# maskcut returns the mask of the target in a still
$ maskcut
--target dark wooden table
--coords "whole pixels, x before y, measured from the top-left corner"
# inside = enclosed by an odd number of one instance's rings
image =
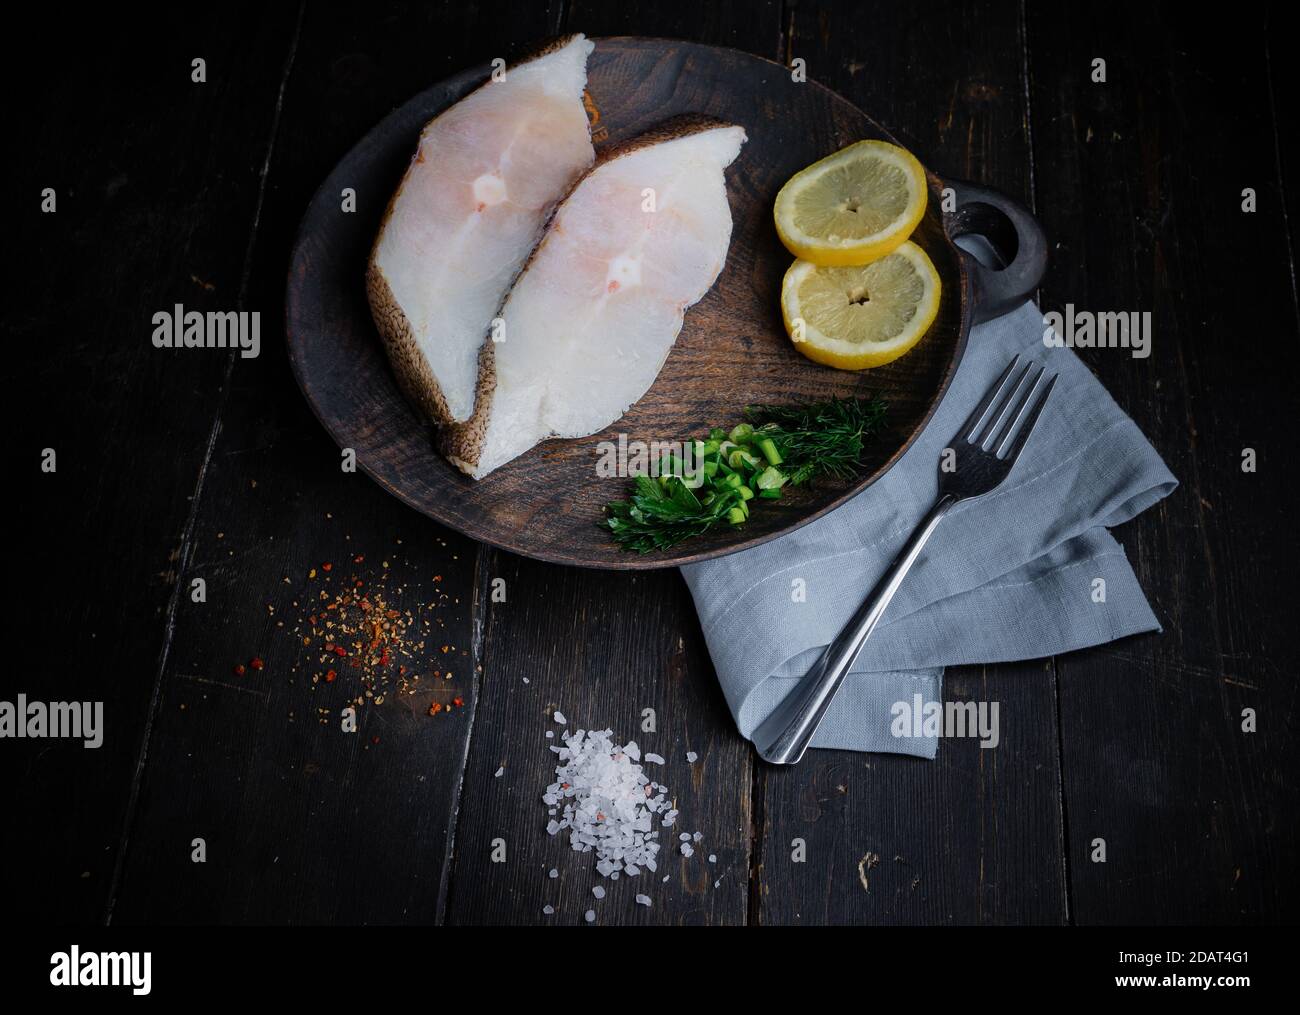
[[[579,923],[595,876],[543,830],[550,708],[581,724],[608,724],[668,758],[664,780],[718,864],[675,858],[650,910],[634,905],[625,879],[600,906],[602,923],[1272,923],[1293,916],[1297,886],[1295,537],[1289,509],[1299,353],[1294,263],[1296,100],[1280,35],[1252,5],[1200,27],[1178,6],[958,2],[551,3],[370,4],[344,12],[237,2],[135,22],[119,11],[65,15],[10,35],[19,57],[6,101],[10,274],[7,313],[10,526],[5,697],[105,701],[107,733],[99,751],[57,741],[3,741],[7,901],[18,916],[86,923]],[[306,200],[341,155],[390,109],[436,80],[555,32],[676,36],[806,63],[808,74],[863,107],[938,171],[998,186],[1033,208],[1053,242],[1043,306],[1153,312],[1153,353],[1148,360],[1085,350],[1082,355],[1182,480],[1174,495],[1117,532],[1166,631],[1063,657],[949,671],[945,696],[1001,701],[1002,747],[948,740],[935,760],[817,751],[792,771],[764,768],[732,726],[684,584],[674,571],[629,576],[547,566],[475,544],[412,513],[359,474],[348,474],[290,378],[280,333],[287,256]],[[363,708],[358,736],[317,720],[344,697],[311,682],[292,623],[325,561],[370,583],[387,567],[409,604],[432,605],[431,664],[449,675],[421,698]],[[152,348],[150,316],[179,302],[189,309],[261,311],[263,354],[255,360]],[[57,449],[57,473],[38,471],[45,447]],[[645,708],[656,710],[659,732],[638,733]],[[45,187],[58,194],[55,214],[39,209]],[[496,838],[507,841],[507,863],[490,862]],[[191,60],[202,57],[208,80],[191,81]],[[192,862],[193,839],[206,840],[206,863]],[[233,672],[256,654],[266,669]],[[426,705],[464,702],[430,718]]]

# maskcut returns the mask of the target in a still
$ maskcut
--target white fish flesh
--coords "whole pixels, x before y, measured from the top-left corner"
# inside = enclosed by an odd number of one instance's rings
[[[409,398],[437,423],[449,423],[471,417],[480,375],[478,359],[484,336],[517,274],[537,242],[552,208],[595,159],[583,97],[587,58],[594,45],[580,34],[562,40],[506,70],[502,80],[490,80],[428,123],[422,131],[417,151],[389,206],[366,271],[370,307],[396,373]]]
[[[682,326],[685,310],[707,294],[724,265],[733,225],[724,174],[745,141],[744,129],[705,117],[680,117],[605,152],[560,205],[544,236],[508,294],[500,313],[501,335],[484,341],[480,400],[470,421],[444,430],[444,452],[464,472],[479,479],[547,438],[586,436],[604,429],[644,395],[656,378]]]

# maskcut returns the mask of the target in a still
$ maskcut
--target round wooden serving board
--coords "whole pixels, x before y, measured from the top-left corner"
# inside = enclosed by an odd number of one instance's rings
[[[590,58],[588,88],[593,106],[593,137],[598,147],[635,135],[670,115],[699,111],[745,127],[749,139],[726,175],[735,227],[725,267],[711,291],[686,313],[684,326],[656,382],[643,398],[604,432],[580,439],[547,441],[477,483],[460,473],[433,449],[429,424],[411,408],[396,385],[367,306],[364,267],[381,215],[412,155],[423,124],[486,78],[487,68],[463,73],[416,96],[381,122],[347,155],[320,188],[306,213],[292,258],[287,297],[287,332],[291,362],[305,396],[339,446],[354,448],[361,467],[390,492],[431,518],[481,541],[542,560],[600,568],[656,568],[714,557],[760,543],[815,519],[870,484],[897,460],[934,411],[959,361],[969,328],[970,280],[940,214],[939,180],[932,175],[928,213],[912,238],[928,252],[944,282],[940,311],[928,334],[910,354],[885,367],[854,374],[814,364],[795,351],[783,328],[779,307],[780,283],[793,258],[778,241],[772,221],[773,200],[782,184],[803,167],[855,141],[890,136],[851,103],[813,82],[794,82],[786,67],[738,51],[660,39],[600,38]],[[603,503],[624,497],[629,480],[597,477],[598,445],[625,432],[630,440],[667,441],[703,435],[710,426],[734,426],[746,404],[796,402],[877,393],[889,404],[889,429],[870,444],[864,476],[852,483],[824,483],[757,506],[747,522],[645,557],[621,549],[599,525]],[[341,212],[341,190],[356,188],[357,212]]]

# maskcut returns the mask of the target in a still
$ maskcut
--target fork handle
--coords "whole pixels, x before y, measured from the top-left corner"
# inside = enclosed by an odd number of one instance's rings
[[[773,764],[795,764],[801,759],[845,677],[927,542],[943,518],[957,502],[958,498],[943,494],[920,522],[896,557],[851,619],[825,649],[796,687],[756,729],[752,739],[760,757]]]

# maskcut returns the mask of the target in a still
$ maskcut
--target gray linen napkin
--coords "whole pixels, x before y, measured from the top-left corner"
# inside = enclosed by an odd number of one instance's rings
[[[811,746],[934,757],[937,738],[892,735],[894,702],[941,702],[944,666],[1019,660],[1053,655],[1160,628],[1119,543],[1105,530],[1132,518],[1174,490],[1177,482],[1145,437],[1070,349],[1045,347],[1043,313],[1033,303],[975,328],[952,385],[930,424],[900,461],[880,480],[842,507],[797,531],[747,551],[683,568],[726,699],[746,739],[788,692],[856,609],[937,496],[939,454],[1016,352],[1046,364],[1061,375],[1042,416],[1010,476],[996,492],[958,506],[940,525],[876,629],[814,738]],[[1104,602],[1098,600],[1096,579],[1104,579]],[[1128,357],[1128,350],[1115,348],[1101,354]]]

